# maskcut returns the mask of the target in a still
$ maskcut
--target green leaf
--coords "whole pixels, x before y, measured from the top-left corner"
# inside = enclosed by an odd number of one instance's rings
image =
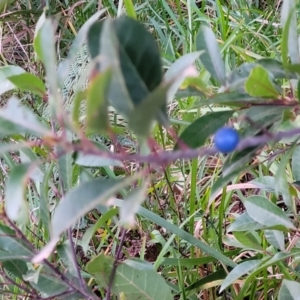
[[[49,135],[52,133],[42,125],[37,119],[35,114],[31,112],[27,107],[20,106],[20,102],[17,98],[13,97],[8,100],[7,106],[0,110],[0,121],[1,131],[0,136],[3,137],[10,135],[17,134],[27,133],[39,136],[44,135]]]
[[[53,20],[45,18],[45,12],[40,18],[36,26],[35,36],[33,46],[34,44],[34,49],[37,54],[39,58],[43,63],[45,67],[50,90],[53,94],[57,94],[58,83],[56,75],[56,62],[55,45],[55,41],[54,34],[55,28],[53,22]]]
[[[58,162],[58,167],[59,177],[62,184],[63,189],[63,193],[68,192],[72,187],[72,175],[73,167],[72,165],[73,161],[72,157],[72,153],[69,152],[59,157]]]
[[[58,71],[57,72],[60,79],[60,82],[63,82],[64,78],[67,76],[69,69],[70,66],[73,60],[73,59],[76,55],[81,49],[82,47],[86,42],[87,35],[92,25],[98,20],[100,16],[106,12],[108,10],[105,8],[98,11],[89,18],[81,27],[77,33],[73,41],[68,54],[67,59],[61,62],[58,67]]]
[[[293,206],[293,202],[289,189],[286,172],[286,166],[290,163],[290,159],[293,153],[296,143],[295,142],[289,150],[283,156],[279,164],[278,168],[277,173],[275,176],[275,192],[277,196],[281,193],[285,204],[288,206],[286,207],[292,208]]]
[[[266,226],[272,226],[281,225],[291,229],[295,229],[295,227],[290,220],[282,210],[277,206],[267,199],[261,196],[252,196],[244,199],[244,204],[247,211],[250,217],[256,221]]]
[[[124,0],[124,2],[126,10],[128,16],[134,19],[138,19],[137,18],[133,2],[131,1],[133,0]]]
[[[42,80],[38,77],[32,74],[24,72],[24,73],[17,75],[11,76],[7,79],[14,84],[16,88],[17,88],[24,91],[29,91],[38,95],[42,97],[46,95],[46,89],[44,84]]]
[[[101,64],[98,63],[100,72],[103,70],[111,69],[113,73],[111,84],[109,92],[109,101],[112,106],[119,112],[125,116],[133,109],[134,105],[128,90],[127,89],[125,80],[121,71],[120,64],[120,59],[118,51],[118,40],[114,29],[112,20],[108,19],[102,22],[96,23],[90,28],[88,36],[88,40],[89,50],[91,55],[93,59],[98,61],[101,57]]]
[[[44,233],[43,232],[43,237],[46,242],[48,242],[50,235],[50,229],[51,223],[50,219],[49,202],[49,187],[53,173],[52,173],[54,165],[54,161],[47,167],[43,181],[40,187],[40,199],[39,204],[40,202],[39,209],[40,223],[41,223]]]
[[[164,119],[165,114],[162,111],[162,107],[166,107],[167,95],[169,89],[173,82],[167,82],[158,87],[156,90],[149,94],[147,98],[139,105],[134,108],[128,115],[128,125],[135,133],[141,140],[146,139],[149,135],[151,131],[152,127],[156,119],[162,120],[165,124]]]
[[[197,50],[201,50],[205,51],[200,58],[202,63],[210,74],[221,83],[225,85],[226,76],[224,63],[222,59],[219,47],[217,43],[216,38],[212,30],[207,26],[202,25],[198,34],[196,38],[196,44]]]
[[[255,66],[257,67],[253,68],[248,78],[245,83],[245,88],[248,94],[255,97],[265,97],[276,98],[280,95],[271,79],[269,74],[267,70],[260,66]]]
[[[8,227],[4,225],[0,224],[0,249],[4,250],[13,255],[18,255],[20,259],[30,259],[33,255],[33,253],[26,243],[23,240],[16,236],[16,234],[13,230]]]
[[[198,101],[195,105],[194,108],[206,106],[212,104],[218,104],[231,106],[242,107],[247,105],[247,104],[264,102],[266,100],[258,97],[254,97],[244,93],[237,91],[232,91],[234,92],[229,92],[216,94],[211,97],[207,99]]]
[[[134,106],[140,103],[147,97],[148,93],[156,89],[162,81],[162,69],[159,50],[155,40],[142,24],[130,18],[123,16],[113,21],[108,19],[103,22],[94,24],[90,29],[88,37],[89,49],[93,58],[101,55],[100,69],[103,70],[107,68],[112,68],[113,74],[113,78],[110,89],[109,100],[113,107],[126,116],[127,116]]]
[[[299,181],[300,179],[300,146],[296,146],[292,155],[292,162],[291,164],[293,176],[294,181]]]
[[[220,291],[221,292],[225,289],[230,285],[234,283],[235,283],[235,281],[244,275],[247,274],[256,268],[261,262],[261,260],[251,260],[249,261],[243,262],[241,263],[232,270],[228,275],[223,282],[221,286]]]
[[[269,58],[265,58],[257,61],[258,64],[260,65],[270,73],[276,79],[298,79],[299,76],[295,73],[290,71],[286,68],[285,67],[282,62],[278,61],[274,59]]]
[[[9,80],[10,77],[18,75],[25,73],[25,70],[20,67],[16,66],[5,66],[0,68],[0,94],[2,94],[10,90],[15,89],[15,85]]]
[[[284,235],[282,231],[274,230],[265,230],[264,233],[266,238],[269,243],[269,244],[282,251],[285,251],[285,248]]]
[[[57,275],[52,274],[51,270],[47,267],[46,266],[42,266],[42,268],[41,268],[36,271],[31,271],[30,277],[28,276],[27,275],[27,280],[29,280],[31,285],[40,292],[43,297],[50,297],[68,290],[69,289],[68,285],[66,285],[64,281],[60,279]],[[38,272],[38,274],[34,273]],[[37,282],[35,282],[36,280],[37,278]]]
[[[256,235],[255,237],[255,232],[250,232],[248,231],[246,232],[237,231],[233,233],[234,236],[237,240],[239,242],[244,246],[244,248],[254,249],[258,251],[263,251],[263,247],[260,244],[261,241],[258,241]]]
[[[26,273],[28,269],[25,261],[18,259],[13,259],[15,260],[7,261],[3,261],[2,263],[2,267],[9,273],[13,275],[17,278],[22,279],[24,274],[26,274]]]
[[[101,133],[107,131],[109,126],[108,109],[108,103],[107,99],[110,85],[112,77],[112,72],[109,68],[101,73],[92,78],[90,82],[89,86],[87,90],[86,115],[86,122],[87,128],[97,133]]]
[[[75,159],[75,163],[81,166],[92,167],[113,166],[123,166],[123,164],[121,161],[107,157],[104,154],[103,156],[97,155],[87,154],[80,152],[76,154]],[[94,145],[101,150],[105,151],[105,152],[109,153],[107,148],[103,145],[101,143],[93,142]]]
[[[198,52],[194,52],[183,55],[172,64],[167,71],[164,76],[164,81],[173,81],[176,77],[176,80],[171,87],[168,92],[168,98],[167,102],[168,102],[172,101],[176,93],[186,78],[194,79],[195,80],[199,80],[198,73],[194,66],[195,61],[196,61],[203,52],[199,51]]]
[[[66,195],[59,203],[55,210],[52,220],[52,234],[53,238],[57,237],[74,224],[77,220],[100,204],[105,205],[110,197],[138,178],[136,176],[123,179],[95,179],[90,181],[84,182],[79,186],[73,189],[69,192]]]
[[[133,91],[137,82],[134,82],[135,72],[139,77],[149,92],[153,91],[159,86],[162,81],[163,74],[160,53],[159,49],[154,37],[150,33],[141,23],[131,18],[123,16],[114,20],[114,25],[118,40],[118,44],[120,45],[119,54],[121,65],[122,73],[125,79],[127,88],[135,105],[139,103],[144,97],[137,96],[136,99],[133,95]]]
[[[26,224],[28,220],[28,214],[29,214],[27,201],[25,197],[26,186],[29,179],[29,173],[33,167],[31,164],[21,164],[23,165],[18,165],[12,169],[6,184],[5,191],[5,209],[7,214],[10,219],[20,224]]]
[[[70,243],[70,240],[66,240],[64,243],[57,246],[56,250],[65,267],[66,267],[71,274],[74,274],[75,277],[77,273],[76,261],[75,263]]]
[[[282,60],[284,65],[287,65],[288,61],[288,54],[292,64],[300,63],[297,27],[297,17],[296,0],[287,0],[283,2],[282,7],[281,18],[281,22],[283,25],[283,29],[281,46],[282,52]]]
[[[280,288],[278,296],[278,300],[297,300],[299,299],[300,289],[300,284],[297,282],[284,279]]]
[[[142,269],[133,267],[131,263],[129,266],[126,261],[118,265],[116,272],[113,288],[112,287],[113,292],[120,295],[122,292],[129,300],[147,300],[151,299],[155,300],[159,299],[164,300],[170,300],[174,299],[168,286],[163,277],[154,270],[147,268]]]
[[[227,228],[227,232],[240,231],[246,231],[250,229],[251,227],[251,230],[256,230],[264,228],[265,226],[260,223],[257,222],[251,218],[247,212],[245,212],[237,217],[235,221]]]
[[[88,262],[87,267],[86,265],[86,270],[95,277],[101,287],[107,287],[109,283],[110,274],[111,274],[113,267],[114,261],[112,257],[103,254],[99,254],[101,255],[98,255]]]
[[[224,125],[232,115],[234,111],[220,111],[218,112],[213,112],[205,115],[201,117],[196,120],[185,129],[182,133],[179,138],[187,145],[192,148],[196,148],[200,147],[204,145],[208,137],[209,137],[215,133],[217,129],[218,129]],[[176,143],[175,148],[178,148],[178,145]]]

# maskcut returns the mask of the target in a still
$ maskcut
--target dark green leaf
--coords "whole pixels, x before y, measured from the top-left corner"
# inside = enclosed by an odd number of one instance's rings
[[[26,274],[26,273],[28,269],[25,261],[21,260],[18,260],[14,259],[16,260],[7,261],[3,261],[2,264],[3,268],[8,272],[20,279],[23,279],[23,275]]]
[[[192,148],[195,148],[203,146],[208,137],[215,133],[217,129],[218,129],[224,125],[232,115],[234,111],[221,111],[217,112],[213,112],[205,115],[201,117],[196,120],[183,131],[179,138],[187,145]],[[175,148],[179,147],[176,143]]]

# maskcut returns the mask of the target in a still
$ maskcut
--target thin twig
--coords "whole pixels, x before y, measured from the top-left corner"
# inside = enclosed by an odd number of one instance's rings
[[[125,238],[126,233],[126,229],[122,227],[122,229],[120,241],[115,258],[111,274],[110,275],[107,291],[106,300],[110,300],[111,296],[111,291],[115,275],[118,264],[118,260],[119,261],[122,249]]]

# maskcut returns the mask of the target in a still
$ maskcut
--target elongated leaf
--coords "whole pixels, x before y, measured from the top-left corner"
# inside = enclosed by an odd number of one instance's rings
[[[29,91],[38,95],[42,97],[46,95],[46,89],[44,84],[42,80],[38,77],[32,74],[28,73],[22,73],[22,74],[11,76],[7,79],[14,84],[16,88],[21,89],[19,90]]]
[[[25,73],[25,70],[20,67],[16,66],[5,66],[0,68],[0,94],[2,94],[6,92],[15,88],[15,85],[9,80],[9,76],[10,77],[18,75]]]
[[[128,116],[129,112],[133,109],[134,105],[129,92],[127,88],[125,79],[123,76],[120,66],[121,65],[118,49],[119,45],[117,36],[113,26],[113,21],[108,19],[104,22],[97,23],[93,25],[90,29],[88,38],[90,47],[90,52],[93,58],[97,58],[101,54],[100,72],[107,69],[112,69],[113,74],[110,88],[109,93],[109,102],[115,109],[126,117]],[[101,34],[99,37],[99,31]],[[96,45],[97,49],[94,49]]]
[[[225,86],[225,78],[226,76],[224,63],[221,56],[218,44],[217,43],[216,38],[213,32],[209,27],[205,26],[201,26],[200,30],[196,38],[196,44],[197,50],[202,50],[206,51],[201,55],[201,61],[210,74],[221,83]]]
[[[50,110],[52,115],[62,114],[62,99],[58,91],[59,84],[56,69],[56,61],[55,42],[55,38],[54,34],[55,30],[54,20],[45,18],[45,12],[40,18],[38,22],[36,27],[34,40],[33,45],[34,45],[34,49],[38,57],[43,63],[46,71],[47,81],[49,88],[50,92],[49,99]]]
[[[28,206],[27,201],[25,197],[25,191],[27,183],[29,179],[28,174],[33,166],[30,164],[23,164],[15,167],[11,172],[5,187],[5,206],[6,212],[9,218],[14,221],[18,222],[20,224],[25,224],[28,220]]]
[[[66,60],[61,62],[58,67],[58,74],[61,83],[67,75],[68,71],[73,59],[82,47],[86,41],[86,39],[88,32],[93,24],[98,20],[101,15],[105,13],[107,9],[105,8],[98,11],[87,20],[84,24],[79,30],[73,41],[71,46]]]
[[[189,68],[193,66],[195,62],[203,52],[202,51],[198,51],[198,52],[189,53],[182,56],[172,64],[165,74],[163,79],[166,81],[170,81],[175,79],[173,78],[177,78],[177,79],[169,90],[168,93],[168,102],[172,100],[173,100],[174,96],[186,77],[189,77],[194,78],[193,75],[198,79],[197,73],[198,73],[196,70],[190,69],[191,71],[189,73]]]
[[[42,15],[37,26],[35,33],[34,44],[34,48],[39,58],[43,63],[46,69],[47,77],[49,84],[50,91],[55,94],[57,93],[58,83],[56,75],[56,66],[55,43],[54,32],[55,28],[53,22],[54,21],[50,19],[46,19],[44,15]]]
[[[282,251],[285,251],[285,247],[284,236],[283,232],[276,230],[265,230],[265,236],[268,242],[273,246],[278,249]]]
[[[244,275],[255,269],[261,262],[260,260],[251,260],[249,261],[243,262],[234,268],[228,275],[223,282],[220,289],[220,292],[227,288],[228,286],[232,284],[238,279]]]
[[[21,239],[17,237],[15,232],[7,226],[0,224],[0,249],[6,251],[11,254],[14,255],[19,256],[20,259],[27,259],[32,257],[33,253],[26,243]]]
[[[284,202],[287,206],[287,207],[292,208],[293,205],[291,195],[289,189],[287,178],[285,170],[287,165],[290,163],[290,159],[294,150],[296,143],[294,143],[294,144],[283,156],[278,167],[277,173],[275,176],[275,191],[277,196],[280,194],[278,193],[282,194],[282,195]]]
[[[295,227],[290,220],[282,210],[277,206],[267,199],[261,196],[252,196],[244,199],[244,204],[248,213],[251,218],[260,223],[266,226],[272,226],[281,225],[291,229],[295,229]]]
[[[300,291],[300,285],[298,282],[284,279],[282,283],[282,285],[279,291],[278,299],[281,300],[297,300],[299,299]]]
[[[195,107],[194,105],[195,108],[205,106],[212,104],[219,104],[231,106],[242,107],[252,103],[261,103],[265,101],[263,98],[257,97],[253,97],[243,92],[232,91],[234,92],[229,92],[217,94],[213,96],[210,98],[196,102]]]
[[[151,130],[154,123],[157,119],[162,120],[163,124],[168,122],[164,120],[164,113],[162,113],[162,107],[166,107],[167,98],[167,94],[169,89],[173,82],[169,82],[159,87],[154,91],[139,105],[133,109],[129,115],[129,119],[128,123],[129,127],[133,130],[138,137],[144,140],[149,136]]]
[[[100,204],[105,205],[110,197],[137,179],[139,175],[138,172],[135,176],[124,179],[97,179],[90,181],[84,182],[79,186],[71,190],[59,203],[54,213],[52,221],[52,237],[57,237],[76,222],[79,218]]]
[[[2,267],[10,274],[11,274],[17,278],[22,279],[24,274],[27,272],[28,268],[25,261],[18,259],[14,259],[16,260],[6,261],[2,262]]]
[[[251,230],[256,230],[261,229],[265,226],[260,223],[257,222],[251,218],[247,212],[245,212],[236,218],[236,220],[227,228],[227,232],[238,231],[246,231],[250,229],[251,227]]]
[[[150,92],[156,89],[162,81],[163,74],[160,54],[158,46],[154,38],[144,26],[144,25],[134,19],[123,16],[114,20],[114,24],[120,47],[119,51],[122,73],[126,81],[126,85],[131,95],[132,100],[137,105],[143,97],[139,97],[135,98],[131,89],[138,83],[133,81],[134,77],[134,73],[137,73],[146,87]]]
[[[51,134],[37,119],[36,117],[28,108],[20,106],[20,102],[17,98],[13,97],[9,99],[9,100],[5,108],[0,109],[0,123],[1,129],[0,136],[4,137],[5,136],[14,134],[27,133],[33,134],[38,136]]]
[[[187,145],[192,148],[195,148],[203,146],[208,137],[215,133],[217,129],[223,126],[228,120],[232,115],[234,111],[225,111],[213,112],[205,115],[199,118],[186,128],[180,136],[180,139]],[[175,148],[179,147],[175,144]]]
[[[289,55],[291,60],[292,64],[300,63],[299,51],[298,40],[297,27],[296,4],[296,0],[286,0],[283,1],[281,17],[281,21],[283,25],[282,49],[282,54],[283,64],[287,64],[287,51]],[[288,51],[285,50],[288,49]]]
[[[292,169],[293,177],[294,181],[299,181],[300,179],[300,146],[296,146],[292,155]]]
[[[108,96],[112,75],[112,71],[109,69],[95,76],[91,81],[89,87],[87,91],[86,118],[86,123],[88,128],[97,133],[101,133],[107,130],[109,125],[108,112]]]
[[[238,231],[234,232],[234,237],[246,248],[254,249],[258,251],[263,251],[263,248],[259,243],[255,237],[254,232],[243,232]]]
[[[252,69],[250,75],[246,81],[245,84],[245,89],[250,96],[259,97],[276,98],[280,95],[271,79],[270,80],[269,74],[264,68],[260,66],[256,66],[256,67]]]

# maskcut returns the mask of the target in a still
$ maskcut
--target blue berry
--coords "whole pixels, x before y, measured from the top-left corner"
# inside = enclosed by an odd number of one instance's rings
[[[223,127],[218,130],[215,134],[214,140],[215,144],[215,146],[220,152],[227,153],[234,151],[237,146],[239,142],[239,136],[238,132],[234,129],[227,127]]]

